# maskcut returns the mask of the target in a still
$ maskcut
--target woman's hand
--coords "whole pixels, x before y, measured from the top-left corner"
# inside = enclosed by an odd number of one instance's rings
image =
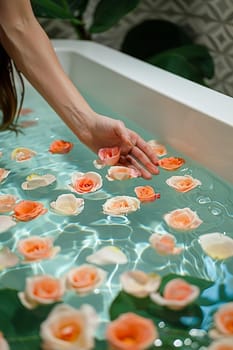
[[[92,118],[92,123],[88,125],[85,131],[79,137],[81,141],[93,151],[97,153],[100,148],[111,147],[116,146],[120,147],[121,155],[120,161],[124,164],[131,164],[139,170],[143,178],[148,179],[152,178],[152,174],[159,174],[158,166],[158,160],[155,154],[147,143],[135,132],[127,128],[122,121],[113,119],[102,115],[96,114],[94,118]]]

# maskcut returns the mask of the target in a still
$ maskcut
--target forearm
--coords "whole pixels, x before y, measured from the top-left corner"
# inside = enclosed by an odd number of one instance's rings
[[[1,25],[1,40],[2,44],[10,56],[14,61],[17,67],[29,81],[47,101],[51,106],[79,138],[86,131],[82,128],[86,128],[88,123],[91,123],[95,113],[80,94],[64,72],[59,62],[51,44],[47,36],[34,17],[30,17],[25,20],[14,25],[10,24]]]

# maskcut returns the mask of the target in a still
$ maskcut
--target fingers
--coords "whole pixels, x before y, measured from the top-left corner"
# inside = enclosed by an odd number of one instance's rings
[[[152,178],[152,176],[151,172],[150,172],[144,167],[133,157],[129,155],[126,158],[128,162],[129,163],[135,167],[140,173],[140,176],[144,177],[143,178],[148,180]]]

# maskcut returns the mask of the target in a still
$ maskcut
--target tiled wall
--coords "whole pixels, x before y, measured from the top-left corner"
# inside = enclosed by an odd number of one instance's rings
[[[104,33],[94,35],[94,40],[114,48],[118,50],[126,32],[135,25],[147,19],[165,19],[181,25],[186,28],[188,32],[194,36],[196,43],[198,43],[206,45],[215,62],[215,77],[209,83],[210,87],[228,95],[233,97],[233,76],[232,72],[233,68],[233,0],[142,0],[137,8],[122,19],[119,24]],[[43,24],[51,37],[67,37],[74,38],[76,33],[68,26],[58,21],[53,23],[49,22]],[[86,15],[86,22],[90,24],[93,10],[98,0],[92,0],[88,8]]]

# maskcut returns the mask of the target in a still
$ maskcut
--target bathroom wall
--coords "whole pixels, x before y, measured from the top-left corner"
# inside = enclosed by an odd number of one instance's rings
[[[146,0],[142,0],[137,8],[126,16],[115,26],[104,33],[93,35],[94,40],[98,42],[116,49],[119,49],[122,41],[126,32],[135,25],[147,19],[164,19],[169,20],[184,27],[194,38],[196,43],[203,44],[207,47],[215,62],[215,78],[208,82],[210,87],[225,94],[233,97],[233,76],[232,72],[233,66],[233,0]],[[76,34],[70,26],[59,21],[43,21],[42,23],[51,38],[76,38]],[[98,0],[91,0],[85,15],[87,26],[91,23],[92,14]]]

